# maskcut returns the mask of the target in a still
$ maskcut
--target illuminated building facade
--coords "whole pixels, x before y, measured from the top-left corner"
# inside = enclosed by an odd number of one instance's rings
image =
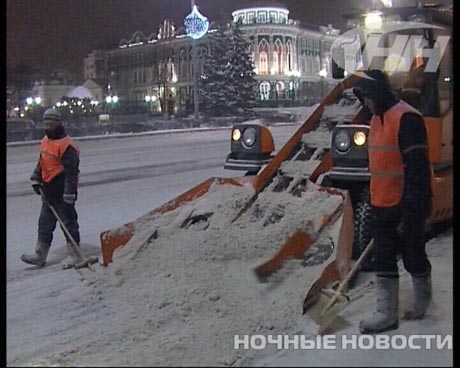
[[[306,25],[289,18],[289,10],[280,4],[268,5],[266,1],[263,5],[237,9],[232,14],[233,21],[242,21],[241,27],[250,44],[248,50],[254,63],[257,82],[257,96],[258,106],[284,106],[309,105],[318,102],[327,91],[331,77],[331,67],[330,46],[340,32],[332,27]],[[176,28],[170,20],[165,20],[159,28],[158,32],[147,37],[140,31],[135,32],[129,40],[122,39],[117,49],[107,50],[96,50],[84,59],[85,78],[105,80],[119,97],[120,104],[126,112],[136,112],[145,111],[175,114],[190,114],[193,110],[193,84],[192,39],[186,35],[184,27]],[[198,61],[195,66],[200,76],[203,71],[203,55],[208,52],[210,38],[206,35],[196,41]],[[215,24],[211,23],[208,32],[213,32]]]

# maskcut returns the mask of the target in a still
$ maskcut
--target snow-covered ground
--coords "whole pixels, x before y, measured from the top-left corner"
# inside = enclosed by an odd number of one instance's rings
[[[263,350],[234,349],[234,335],[303,335],[313,339],[316,327],[301,312],[302,301],[309,286],[320,273],[324,264],[303,268],[299,262],[292,262],[274,283],[261,284],[253,276],[253,268],[275,252],[289,233],[289,225],[309,216],[321,216],[320,212],[310,211],[318,197],[308,195],[288,203],[282,195],[277,198],[261,198],[262,203],[232,225],[229,221],[252,193],[250,188],[212,187],[208,195],[191,206],[186,206],[145,226],[141,222],[131,243],[115,253],[115,262],[106,268],[96,265],[94,273],[84,270],[91,286],[81,282],[77,271],[62,271],[58,262],[65,256],[64,237],[57,231],[49,259],[50,266],[37,270],[20,262],[19,254],[32,251],[35,240],[40,201],[31,191],[28,180],[36,159],[37,146],[8,147],[7,154],[7,366],[152,366],[231,365],[390,366],[447,366],[453,364],[452,349],[361,350],[278,350],[272,345]],[[99,235],[103,230],[112,229],[131,221],[208,178],[242,176],[241,172],[222,170],[229,147],[229,130],[90,141],[82,141],[81,186],[77,207],[82,235],[82,249],[88,254],[99,253]],[[447,335],[453,333],[453,296],[452,233],[448,232],[430,241],[428,250],[433,266],[434,302],[423,321],[401,322],[400,328],[388,335]],[[372,310],[374,303],[371,286],[365,283],[331,328],[331,334],[337,337],[357,334],[358,321]],[[208,221],[198,222],[187,228],[181,228],[182,221],[193,209],[197,215],[215,211]],[[296,127],[271,127],[277,148],[292,135]],[[401,270],[401,310],[410,301],[410,287],[408,274]],[[135,239],[147,238],[157,228],[158,238],[143,243]],[[270,220],[270,214],[283,213],[279,222]]]

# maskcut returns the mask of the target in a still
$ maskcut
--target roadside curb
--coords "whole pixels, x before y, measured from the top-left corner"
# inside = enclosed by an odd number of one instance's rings
[[[232,127],[216,127],[214,128],[198,128],[180,129],[160,130],[143,132],[135,133],[115,133],[99,135],[86,136],[76,137],[72,137],[72,140],[76,141],[97,140],[105,139],[124,138],[155,135],[183,133],[201,131],[209,131],[226,130],[230,130]],[[35,145],[40,143],[40,140],[32,140],[34,141],[15,142],[11,142],[7,143],[7,147],[14,146],[18,146]]]
[[[97,140],[105,139],[124,138],[143,136],[184,133],[193,132],[213,131],[230,130],[232,129],[232,125],[227,127],[192,128],[182,129],[178,129],[160,130],[143,132],[135,133],[116,133],[100,135],[85,136],[79,137],[72,137],[72,140],[76,141]],[[30,140],[32,141],[16,142],[7,142],[7,147],[25,146],[32,145],[36,145],[40,143],[40,140]],[[281,126],[296,125],[299,123],[277,123],[270,126]]]

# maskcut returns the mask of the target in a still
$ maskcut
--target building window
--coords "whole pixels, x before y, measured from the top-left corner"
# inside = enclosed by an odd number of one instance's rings
[[[277,23],[278,21],[278,13],[274,11],[270,11],[270,21],[274,23]]]
[[[254,45],[251,43],[248,47],[248,53],[250,58],[252,62],[252,64],[255,64],[255,60]]]
[[[255,12],[250,12],[248,13],[247,14],[247,23],[253,23],[254,21],[255,16]]]
[[[278,81],[276,84],[276,94],[275,92],[276,99],[281,99],[285,98],[284,93],[285,89],[285,85],[283,81]]]
[[[282,46],[281,42],[278,38],[274,43],[273,60],[273,70],[272,74],[276,75],[282,73]]]
[[[259,87],[260,95],[260,100],[268,100],[269,98],[270,91],[271,87],[269,82],[265,81],[263,83],[262,81]]]
[[[263,39],[259,45],[259,74],[262,75],[267,75],[268,73],[268,43],[264,40]]]
[[[293,69],[293,58],[292,49],[292,45],[290,40],[288,40],[286,44],[286,58],[288,71],[292,71]]]
[[[261,12],[263,11],[259,12],[258,13],[258,23],[266,23],[267,21],[267,13],[265,11]]]
[[[187,69],[188,65],[186,58],[186,51],[185,49],[181,49],[179,53],[179,73],[180,79],[185,79],[187,76]]]

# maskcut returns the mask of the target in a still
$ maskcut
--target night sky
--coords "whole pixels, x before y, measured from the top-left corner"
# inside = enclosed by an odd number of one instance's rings
[[[167,18],[172,19],[177,27],[182,26],[184,17],[190,12],[190,0],[7,0],[7,65],[11,66],[20,64],[45,68],[66,67],[81,73],[83,69],[83,57],[95,49],[116,47],[122,38],[129,39],[136,30],[142,31],[146,37],[156,32],[161,22]],[[326,25],[330,23],[336,28],[344,28],[342,15],[350,10],[350,6],[361,7],[372,0],[278,0],[278,2],[287,6],[292,19],[316,25]],[[239,7],[254,4],[254,0],[196,0],[201,12],[212,21],[230,20],[231,11]],[[273,3],[262,0],[257,3]]]

